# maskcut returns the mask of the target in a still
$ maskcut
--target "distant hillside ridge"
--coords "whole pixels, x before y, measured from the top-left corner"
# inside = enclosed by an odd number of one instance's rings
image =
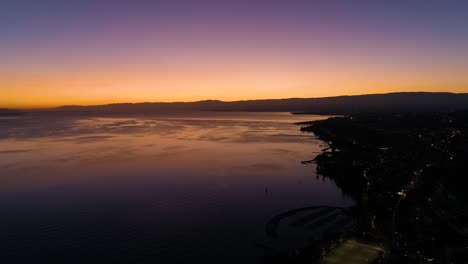
[[[47,110],[49,111],[90,111],[118,113],[137,112],[160,112],[183,111],[248,111],[252,112],[269,111],[321,114],[349,114],[366,112],[385,111],[393,112],[406,111],[433,111],[468,110],[468,93],[453,93],[409,92],[403,92],[399,93],[377,94],[312,98],[267,99],[261,100],[251,100],[227,102],[215,100],[209,100],[193,102],[181,102],[165,103],[161,102],[149,103],[124,103],[90,106],[64,106]]]
[[[17,115],[21,114],[21,111],[13,109],[1,108],[0,109],[0,116],[2,116]]]

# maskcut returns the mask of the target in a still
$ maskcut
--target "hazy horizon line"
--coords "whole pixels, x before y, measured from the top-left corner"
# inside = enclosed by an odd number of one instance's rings
[[[212,101],[218,102],[229,103],[236,102],[257,101],[280,100],[303,99],[313,99],[332,98],[343,97],[379,95],[400,94],[416,94],[420,93],[429,94],[468,94],[468,91],[460,93],[454,92],[447,92],[443,91],[439,92],[429,91],[402,91],[400,92],[374,93],[362,94],[345,94],[332,96],[312,97],[297,97],[275,98],[263,98],[253,99],[231,100],[207,99],[198,100],[192,101],[144,101],[114,102],[99,104],[67,104],[51,106],[35,107],[36,106],[26,107],[16,107],[0,106],[0,109],[32,110],[41,110],[54,109],[64,107],[87,107],[106,106],[110,105],[137,104],[164,104],[187,103],[192,103]]]

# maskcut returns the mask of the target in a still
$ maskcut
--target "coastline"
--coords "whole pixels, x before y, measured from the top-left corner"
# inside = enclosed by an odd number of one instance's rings
[[[440,191],[462,197],[464,192],[458,193],[456,186],[464,181],[459,171],[466,171],[463,161],[466,154],[466,131],[468,122],[465,113],[456,113],[417,114],[413,113],[403,114],[364,114],[331,118],[319,121],[299,123],[302,131],[311,132],[330,146],[314,159],[305,163],[313,162],[317,164],[317,174],[331,179],[348,195],[356,201],[356,217],[358,224],[355,232],[366,242],[377,242],[385,245],[385,259],[398,262],[409,261],[426,261],[432,259],[457,259],[453,250],[464,246],[466,242],[462,221],[455,219],[464,219],[464,210],[459,206],[454,207],[451,212],[441,208],[441,204],[446,203],[447,196]],[[440,177],[448,172],[452,182]],[[429,228],[435,230],[430,236],[423,232]],[[443,214],[450,214],[450,223]],[[423,242],[435,240],[436,244]],[[414,236],[421,237],[417,241]]]

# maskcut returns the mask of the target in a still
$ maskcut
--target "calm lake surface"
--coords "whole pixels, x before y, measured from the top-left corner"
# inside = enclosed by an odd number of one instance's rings
[[[0,256],[34,256],[36,260],[57,259],[68,260],[73,256],[85,259],[89,256],[100,255],[112,260],[123,260],[133,263],[260,263],[267,251],[257,245],[270,243],[265,234],[265,224],[274,216],[292,209],[316,205],[349,206],[353,202],[343,195],[333,182],[316,177],[314,164],[299,163],[314,158],[324,146],[310,134],[302,133],[294,122],[327,118],[322,116],[294,115],[287,113],[181,113],[122,117],[116,116],[99,117],[91,114],[31,114],[15,117],[0,117]]]

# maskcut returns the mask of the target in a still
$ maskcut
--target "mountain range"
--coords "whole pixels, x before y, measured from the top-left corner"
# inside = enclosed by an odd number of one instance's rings
[[[349,114],[367,112],[378,112],[385,111],[389,112],[410,111],[432,111],[461,110],[468,109],[468,93],[441,93],[419,92],[404,92],[402,93],[374,94],[363,95],[310,98],[271,99],[257,100],[233,101],[229,102],[214,100],[209,100],[193,102],[177,102],[169,103],[163,102],[147,103],[121,103],[104,105],[86,106],[79,106],[73,105],[47,109],[41,111],[66,112],[90,112],[113,113],[140,113],[163,112],[186,111],[250,111],[254,112],[267,111],[274,111],[319,114]],[[4,113],[12,111],[3,109]]]

